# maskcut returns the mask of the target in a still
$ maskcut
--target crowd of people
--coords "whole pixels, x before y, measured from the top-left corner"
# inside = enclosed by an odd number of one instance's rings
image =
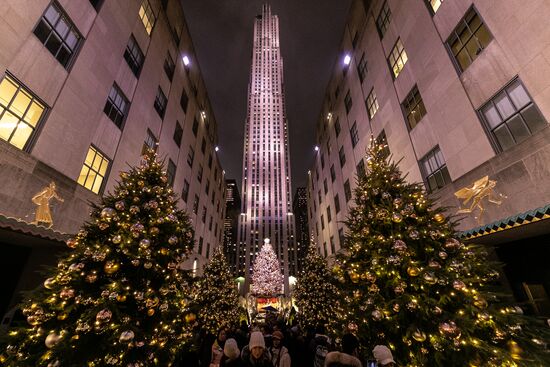
[[[272,324],[250,325],[243,321],[239,327],[228,328],[224,327],[220,328],[215,336],[202,332],[198,333],[194,341],[195,349],[180,356],[179,366],[194,367],[338,367],[346,366],[357,367],[372,367],[377,366],[392,367],[396,366],[391,351],[386,345],[376,345],[373,350],[360,350],[360,344],[356,336],[348,332],[338,339],[338,344],[327,335],[323,326],[303,331],[297,326],[288,327],[282,322]],[[369,359],[361,359],[364,354],[369,355]]]

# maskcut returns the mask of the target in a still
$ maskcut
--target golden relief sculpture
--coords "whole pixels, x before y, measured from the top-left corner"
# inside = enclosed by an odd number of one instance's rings
[[[479,224],[481,224],[482,217],[485,209],[483,200],[486,198],[488,202],[498,205],[502,205],[502,199],[507,197],[506,196],[495,192],[497,181],[493,180],[490,180],[488,176],[484,176],[484,177],[474,182],[471,187],[465,187],[455,192],[454,195],[459,199],[463,200],[463,205],[466,206],[471,201],[470,207],[464,208],[459,208],[456,214],[473,213],[476,208],[479,209],[479,214],[476,218]]]
[[[32,223],[37,225],[41,223],[48,224],[47,228],[51,228],[53,224],[53,220],[51,215],[50,206],[50,200],[55,199],[61,202],[65,201],[57,194],[56,189],[56,184],[52,181],[49,185],[43,189],[32,198],[32,202],[37,205],[35,219]]]

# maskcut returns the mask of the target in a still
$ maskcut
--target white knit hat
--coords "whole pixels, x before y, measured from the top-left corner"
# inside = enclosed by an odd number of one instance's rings
[[[392,354],[390,350],[387,346],[382,345],[378,345],[374,347],[373,352],[374,357],[382,366],[387,364],[390,363],[396,363],[394,362]]]
[[[237,359],[240,355],[240,352],[238,348],[236,340],[232,338],[226,340],[224,347],[224,354],[231,360]]]
[[[265,343],[264,338],[262,333],[258,331],[256,331],[251,333],[249,344],[249,349],[252,350],[252,348],[257,347],[261,347],[265,349]]]

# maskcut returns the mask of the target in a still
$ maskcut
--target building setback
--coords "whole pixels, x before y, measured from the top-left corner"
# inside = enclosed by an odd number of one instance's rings
[[[0,16],[0,195],[0,242],[5,256],[0,261],[1,274],[8,284],[4,286],[0,315],[12,307],[20,290],[34,288],[41,277],[34,273],[54,261],[54,253],[64,250],[62,242],[76,232],[88,217],[89,201],[98,201],[99,196],[111,190],[119,178],[119,172],[139,163],[142,152],[148,147],[156,149],[165,162],[170,184],[181,199],[179,205],[189,213],[196,231],[196,250],[185,266],[199,270],[222,240],[224,212],[224,176],[215,149],[217,142],[217,127],[179,0],[70,1],[24,0],[6,3]],[[57,194],[65,201],[50,200],[54,225],[50,229],[32,224],[36,208],[31,199],[51,182],[55,182]]]
[[[295,220],[296,232],[296,267],[290,271],[292,275],[299,276],[299,273],[302,269],[303,265],[303,261],[307,253],[310,242],[310,238],[308,224],[307,197],[307,191],[305,187],[298,187],[296,190],[293,201],[293,212]]]
[[[224,253],[230,266],[232,273],[234,274],[245,275],[242,273],[238,273],[238,270],[242,271],[245,269],[238,269],[237,252],[237,237],[238,221],[241,210],[241,199],[236,180],[232,179],[226,179],[225,182],[226,191],[225,208],[224,231]]]
[[[352,5],[341,44],[341,51],[325,94],[317,129],[318,155],[308,177],[308,200],[310,229],[321,253],[330,257],[340,250],[345,229],[342,222],[347,216],[357,176],[365,172],[364,152],[371,136],[386,142],[395,160],[402,159],[399,166],[411,182],[422,182],[440,205],[450,207],[449,215],[471,205],[473,200],[463,203],[463,188],[472,189],[475,182],[487,189],[485,176],[497,183],[493,190],[495,201],[502,200],[501,206],[482,199],[485,212],[479,218],[479,208],[474,208],[474,213],[466,213],[458,228],[465,240],[495,245],[497,255],[506,263],[505,274],[519,302],[526,302],[532,312],[549,315],[550,272],[543,260],[549,256],[550,172],[550,58],[549,30],[546,26],[550,8],[547,2],[534,2],[526,6],[510,0],[499,1],[498,7],[487,1],[443,1],[355,0]]]
[[[245,135],[243,161],[242,208],[239,220],[239,244],[238,255],[248,283],[252,264],[263,243],[263,238],[269,238],[274,250],[280,261],[285,277],[285,290],[288,290],[289,260],[288,250],[294,251],[294,220],[292,215],[290,162],[288,140],[288,124],[286,116],[283,82],[283,60],[280,53],[279,32],[279,23],[276,15],[272,15],[269,5],[263,5],[261,14],[256,17],[254,24],[254,40],[248,96],[247,118],[245,124]]]

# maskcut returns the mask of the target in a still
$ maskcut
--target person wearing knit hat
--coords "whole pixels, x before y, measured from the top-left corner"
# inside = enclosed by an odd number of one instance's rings
[[[220,367],[239,367],[243,365],[240,359],[240,351],[237,344],[236,339],[230,338],[225,342],[224,349],[224,354],[221,360]]]
[[[374,357],[381,366],[390,367],[391,367],[395,366],[395,362],[393,359],[392,353],[388,347],[384,345],[378,345],[374,347],[373,352]]]
[[[248,346],[245,347],[241,353],[241,358],[245,367],[273,367],[270,354],[265,345],[265,341],[262,333],[258,331],[253,331],[250,336],[250,340]]]
[[[291,367],[291,358],[286,347],[282,345],[282,340],[285,338],[282,332],[278,330],[273,332],[272,337],[273,346],[269,349],[271,356],[271,360],[274,367]]]

